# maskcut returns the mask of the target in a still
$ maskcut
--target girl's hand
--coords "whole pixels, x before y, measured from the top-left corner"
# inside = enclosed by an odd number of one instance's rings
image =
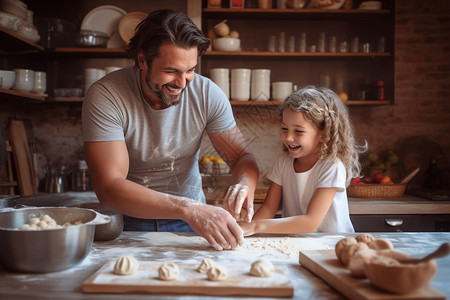
[[[238,224],[241,228],[243,232],[244,236],[250,236],[256,233],[256,225],[255,227],[256,221],[251,222],[251,223],[241,221],[236,223],[238,223]]]
[[[223,204],[225,209],[231,213],[236,220],[239,220],[241,214],[241,210],[245,207],[246,215],[244,221],[251,222],[254,213],[253,206],[253,198],[249,193],[249,187],[246,185],[239,184],[235,184],[230,186],[227,191],[224,197]]]

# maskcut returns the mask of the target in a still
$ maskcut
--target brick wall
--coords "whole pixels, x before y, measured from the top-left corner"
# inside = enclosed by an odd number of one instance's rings
[[[395,104],[377,107],[351,107],[350,111],[359,141],[367,140],[371,150],[377,151],[392,147],[397,148],[406,164],[405,170],[415,165],[426,168],[429,153],[436,154],[449,171],[450,144],[450,1],[444,0],[425,1],[421,0],[397,0],[396,5]],[[10,116],[31,119],[39,149],[46,157],[50,164],[64,163],[71,164],[83,157],[80,118],[80,104],[44,104],[24,105],[9,101],[5,101],[0,104],[0,119],[3,123]],[[261,184],[264,185],[264,176],[272,164],[276,153],[281,152],[281,143],[279,137],[279,112],[277,107],[261,108],[256,107],[244,108],[235,108],[238,125],[250,141],[250,148],[255,154],[261,170]],[[207,141],[202,152],[206,154],[213,152]]]

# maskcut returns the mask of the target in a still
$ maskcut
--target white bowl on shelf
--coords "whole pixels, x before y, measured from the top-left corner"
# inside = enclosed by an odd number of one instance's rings
[[[234,38],[224,37],[222,38],[217,38],[213,40],[213,49],[217,51],[239,51],[240,49],[240,39]]]
[[[4,28],[9,29],[13,31],[16,31],[19,27],[23,21],[22,19],[14,15],[4,12],[0,11],[0,26]]]
[[[4,70],[0,70],[0,88],[9,89],[12,87],[15,81],[16,74],[14,71]]]

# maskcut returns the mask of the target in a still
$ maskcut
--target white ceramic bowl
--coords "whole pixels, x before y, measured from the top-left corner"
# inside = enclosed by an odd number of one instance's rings
[[[219,51],[239,51],[240,47],[240,40],[241,39],[224,37],[225,38],[217,38],[213,40],[213,46],[214,50]]]
[[[13,85],[15,81],[16,73],[13,71],[4,70],[0,70],[0,86],[1,88],[10,89]]]
[[[0,26],[4,28],[9,29],[13,31],[16,31],[23,21],[23,20],[16,16],[5,12],[0,11]]]
[[[15,78],[15,82],[12,88],[12,89],[23,92],[31,92],[34,88],[34,72],[33,70],[25,69],[14,69],[16,75]]]

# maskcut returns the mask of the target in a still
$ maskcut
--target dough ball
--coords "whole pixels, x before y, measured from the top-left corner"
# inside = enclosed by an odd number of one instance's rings
[[[372,241],[368,244],[369,248],[376,250],[394,250],[394,247],[391,241],[387,239],[376,239]]]
[[[265,259],[260,259],[252,263],[250,271],[250,274],[254,276],[261,277],[271,277],[274,272],[274,266],[269,260]]]
[[[174,263],[163,263],[158,269],[159,279],[168,281],[177,279],[179,274],[179,270],[178,266]]]
[[[29,222],[28,224],[30,225],[34,225],[32,224],[37,225],[40,221],[40,219],[38,218],[32,218]]]
[[[208,258],[205,258],[201,263],[197,269],[197,271],[203,274],[206,274],[209,268],[210,268],[216,265],[216,263],[212,260]]]
[[[353,244],[357,244],[357,242],[355,238],[351,237],[346,237],[348,238],[344,238],[337,242],[335,246],[335,252],[338,259],[342,262],[340,257],[341,257],[342,250],[346,247]]]
[[[73,224],[75,225],[79,225],[84,224],[83,221],[77,221]]]
[[[374,240],[376,239],[371,235],[366,233],[364,233],[359,235],[355,238],[357,242],[361,242],[367,244],[368,244]]]
[[[207,274],[208,279],[212,281],[221,281],[226,279],[228,275],[227,272],[227,271],[224,267],[217,265],[208,269]]]
[[[45,222],[48,223],[52,221],[54,222],[54,219],[52,218],[48,215],[44,215],[40,217],[40,220]]]
[[[38,228],[42,230],[45,230],[48,226],[47,222],[43,221],[40,221],[37,225]]]
[[[373,249],[365,249],[357,251],[356,252],[351,258],[348,265],[348,268],[352,276],[359,277],[365,277],[364,264],[366,262],[370,259],[375,255],[376,255],[376,251]]]
[[[67,222],[65,223],[64,223],[63,227],[67,227],[72,226],[72,223],[68,222]]]
[[[341,259],[342,264],[346,265],[347,267],[350,261],[350,260],[355,253],[360,250],[369,249],[367,244],[360,242],[356,243],[358,244],[353,244],[348,246],[343,249],[340,257]]]
[[[114,268],[114,273],[118,275],[130,275],[134,273],[138,268],[139,264],[135,258],[131,256],[126,255],[121,257],[116,261]]]
[[[31,226],[29,224],[25,224],[21,226],[17,229],[22,230],[31,230]]]

